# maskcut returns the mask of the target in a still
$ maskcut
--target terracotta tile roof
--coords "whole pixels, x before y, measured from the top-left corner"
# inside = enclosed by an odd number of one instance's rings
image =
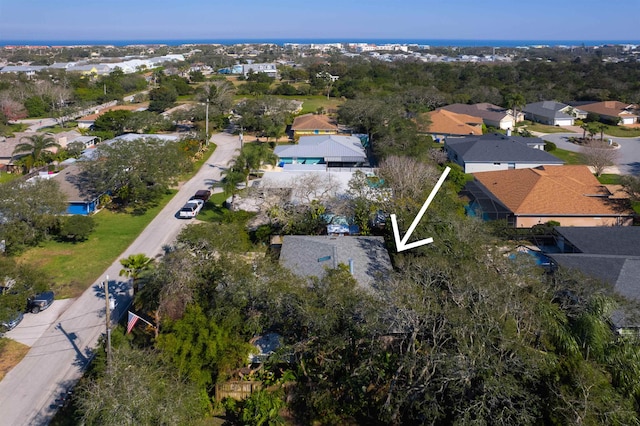
[[[307,130],[333,130],[337,132],[338,128],[334,121],[329,117],[325,115],[309,114],[305,114],[295,118],[291,127],[292,131]]]
[[[530,169],[520,169],[475,173],[474,177],[514,214],[575,215],[618,215],[627,211],[621,211],[618,204],[609,199],[611,193],[602,185],[598,181],[586,166],[579,165],[541,167]]]
[[[637,116],[635,110],[638,106],[617,101],[605,101],[603,102],[599,102],[582,105],[579,108],[585,111],[602,115],[614,117],[619,115],[632,116]]]
[[[80,118],[76,121],[94,121],[101,115],[107,112],[111,111],[120,110],[124,110],[135,111],[146,108],[149,104],[136,104],[132,105],[118,105],[110,107],[105,108],[98,111],[98,113],[91,114]]]
[[[431,133],[438,133],[456,135],[481,135],[483,121],[480,117],[457,113],[445,110],[438,110],[427,113],[430,123],[429,127],[425,130]]]

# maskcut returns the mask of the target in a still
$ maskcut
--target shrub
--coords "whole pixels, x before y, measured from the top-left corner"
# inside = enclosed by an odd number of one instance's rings
[[[544,149],[546,152],[550,152],[554,151],[557,147],[553,142],[545,141],[545,144]]]
[[[86,240],[91,233],[95,228],[95,222],[92,216],[71,215],[64,218],[60,223],[59,236],[65,240],[77,242]]]

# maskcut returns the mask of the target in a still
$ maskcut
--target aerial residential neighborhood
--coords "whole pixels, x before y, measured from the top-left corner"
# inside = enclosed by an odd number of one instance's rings
[[[460,43],[373,39],[258,41],[243,42],[137,41],[110,43],[0,43],[0,425],[61,424],[336,424],[637,424],[640,419],[637,360],[640,355],[638,232],[640,221],[640,43],[575,43],[531,41]]]

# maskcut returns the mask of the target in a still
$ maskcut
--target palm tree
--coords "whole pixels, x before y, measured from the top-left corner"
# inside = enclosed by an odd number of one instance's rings
[[[132,278],[132,283],[134,292],[138,291],[136,285],[138,280],[144,271],[150,269],[152,259],[148,257],[144,254],[140,253],[141,254],[133,254],[124,259],[120,259],[120,263],[122,264],[123,268],[118,275]]]
[[[229,168],[221,173],[225,176],[222,183],[223,183],[222,187],[225,195],[232,195],[232,205],[235,200],[235,197],[238,191],[238,184],[245,181],[245,174],[239,171],[232,168]]]
[[[585,122],[581,124],[580,128],[583,129],[583,135],[582,140],[585,141],[587,130],[588,132],[589,127],[589,123],[588,123]]]
[[[604,141],[604,132],[608,127],[606,124],[602,123],[598,123],[595,125],[595,129],[600,132],[600,140],[603,141]]]
[[[59,148],[60,144],[57,143],[54,138],[45,134],[35,134],[32,136],[26,136],[20,139],[29,141],[17,144],[12,154],[13,157],[17,154],[27,154],[25,160],[25,165],[29,171],[34,167],[46,164],[44,156],[45,152],[52,148]]]
[[[505,97],[508,105],[512,109],[514,118],[514,127],[516,126],[518,118],[518,109],[522,109],[526,103],[526,101],[523,95],[519,93],[511,93]]]

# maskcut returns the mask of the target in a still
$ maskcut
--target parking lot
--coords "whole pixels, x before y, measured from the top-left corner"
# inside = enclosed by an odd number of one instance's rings
[[[37,314],[25,313],[24,318],[18,326],[5,334],[6,337],[31,347],[42,335],[76,299],[63,299],[61,300],[55,300],[49,308]]]

